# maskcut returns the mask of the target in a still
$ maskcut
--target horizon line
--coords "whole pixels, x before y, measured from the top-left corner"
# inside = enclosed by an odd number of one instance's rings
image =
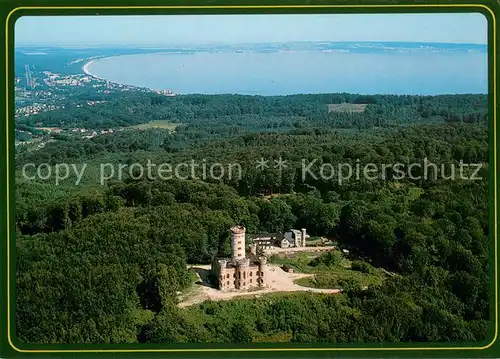
[[[374,44],[379,43],[385,43],[420,44],[431,44],[454,45],[466,45],[483,46],[487,47],[488,43],[458,42],[428,41],[405,41],[383,40],[376,41],[372,40],[368,41],[364,40],[349,40],[345,41],[329,40],[313,40],[309,41],[299,40],[295,41],[278,42],[252,42],[230,43],[220,43],[216,42],[210,43],[199,43],[155,44],[131,44],[89,43],[79,45],[71,44],[38,44],[26,43],[14,44],[14,48],[19,47],[40,47],[63,48],[73,47],[77,48],[110,47],[126,47],[149,48],[157,48],[185,46],[232,46],[251,45],[290,44],[299,43],[303,44],[310,43],[370,43]]]

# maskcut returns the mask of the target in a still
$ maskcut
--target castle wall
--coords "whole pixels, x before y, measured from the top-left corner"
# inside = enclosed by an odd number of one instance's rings
[[[263,286],[265,283],[265,278],[266,266],[258,265],[249,265],[241,264],[235,267],[233,265],[226,268],[221,268],[218,277],[218,287],[222,290],[230,290],[234,289],[239,290],[243,290],[259,286]]]
[[[219,289],[224,290],[228,290],[235,289],[236,287],[236,268],[234,267],[227,267],[229,268],[225,268],[225,270],[221,271],[221,273],[219,277]]]

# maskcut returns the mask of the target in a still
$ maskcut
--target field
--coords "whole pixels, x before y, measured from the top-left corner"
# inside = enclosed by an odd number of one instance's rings
[[[129,128],[141,130],[146,130],[155,128],[164,129],[168,130],[173,131],[181,124],[179,123],[173,123],[168,121],[162,120],[156,120],[151,122],[135,125]]]
[[[365,288],[369,286],[381,284],[386,275],[383,269],[375,268],[363,261],[360,269],[357,261],[353,262],[346,258],[342,257],[339,251],[326,252],[319,256],[315,253],[310,253],[304,252],[291,255],[281,256],[275,255],[271,257],[271,262],[280,265],[290,266],[294,272],[298,272],[312,275],[299,278],[295,280],[295,283],[301,286],[326,289],[338,288],[342,288],[348,285],[354,285],[361,288]]]
[[[59,133],[63,130],[61,128],[55,127],[39,127],[35,129],[37,129],[43,131],[50,132]]]
[[[328,112],[338,112],[343,113],[354,112],[359,113],[364,112],[365,108],[366,108],[367,104],[360,104],[346,103],[342,103],[340,104],[328,104]]]
[[[384,277],[381,271],[374,274],[365,273],[345,268],[325,268],[314,276],[296,279],[295,283],[302,286],[314,288],[345,288],[346,285],[351,284],[364,288],[374,285],[382,284],[381,283]]]

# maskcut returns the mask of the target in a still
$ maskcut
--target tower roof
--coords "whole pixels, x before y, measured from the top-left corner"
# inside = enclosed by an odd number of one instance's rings
[[[244,226],[235,226],[230,228],[231,232],[236,234],[243,233],[244,233],[246,229],[245,228]]]

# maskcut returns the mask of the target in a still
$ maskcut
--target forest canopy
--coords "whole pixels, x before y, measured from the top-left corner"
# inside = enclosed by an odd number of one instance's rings
[[[490,266],[488,260],[491,246],[488,207],[488,120],[486,95],[406,96],[335,94],[264,97],[231,95],[196,95],[169,97],[146,94],[109,99],[102,106],[62,109],[20,119],[16,127],[56,126],[65,128],[82,127],[101,129],[122,126],[125,130],[88,139],[60,138],[35,151],[19,148],[16,157],[16,334],[22,343],[129,343],[214,342],[218,343],[265,342],[412,342],[486,341],[490,326]],[[355,281],[347,282],[341,295],[304,293],[274,294],[258,298],[204,303],[187,308],[177,307],[178,293],[188,290],[192,283],[189,264],[210,264],[212,247],[225,255],[230,251],[228,228],[237,224],[244,225],[249,233],[276,232],[305,227],[311,235],[331,238],[354,256],[358,270],[370,271],[373,266],[395,274],[379,284],[364,288]],[[245,170],[241,178],[168,180],[134,179],[111,180],[102,186],[95,179],[95,172],[88,171],[77,187],[72,178],[59,185],[39,179],[27,180],[21,175],[24,164],[86,163],[92,169],[103,163],[177,163],[195,158],[240,163]],[[481,180],[388,178],[351,180],[341,184],[336,181],[300,177],[300,165],[303,158],[321,163],[413,163],[427,159],[439,164],[479,163]],[[259,158],[286,160],[288,167],[279,173],[254,167]],[[136,130],[129,126],[161,119],[178,124],[175,130],[159,129]],[[328,112],[328,104],[368,104],[362,113]]]

